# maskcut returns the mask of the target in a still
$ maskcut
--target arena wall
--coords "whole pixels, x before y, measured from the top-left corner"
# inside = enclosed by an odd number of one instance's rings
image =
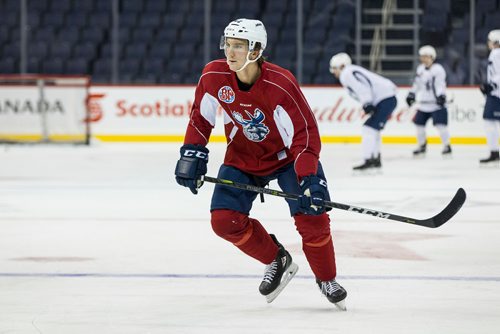
[[[181,142],[188,120],[194,94],[194,86],[98,86],[92,86],[90,96],[92,132],[95,139],[103,141],[155,141]],[[361,142],[360,131],[364,118],[362,110],[358,103],[348,95],[343,88],[330,86],[304,86],[303,91],[318,121],[323,143],[357,143]],[[453,144],[486,144],[482,122],[482,111],[485,99],[477,87],[451,87],[447,92],[450,128]],[[398,105],[383,133],[383,143],[415,143],[415,128],[411,121],[416,109],[408,107],[405,100],[409,87],[400,87],[398,91]],[[222,110],[220,110],[216,126],[212,134],[211,141],[218,142],[225,141],[223,134]],[[428,123],[429,143],[439,143],[437,131]]]

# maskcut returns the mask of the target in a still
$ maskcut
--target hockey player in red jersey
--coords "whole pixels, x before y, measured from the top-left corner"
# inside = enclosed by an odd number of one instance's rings
[[[287,200],[291,215],[302,238],[303,251],[315,276],[318,286],[329,301],[344,309],[347,292],[336,281],[336,264],[329,217],[322,203],[329,198],[326,180],[319,158],[321,144],[316,120],[294,76],[287,70],[265,61],[262,55],[267,43],[267,33],[261,20],[239,19],[232,22],[225,28],[220,47],[224,50],[226,59],[215,60],[206,65],[198,83],[183,146],[179,149],[181,156],[176,166],[176,181],[196,194],[202,183],[200,179],[206,173],[209,151],[206,146],[215,123],[218,105],[223,108],[225,133],[227,140],[227,149],[223,164],[219,170],[218,177],[238,182],[261,186],[267,185],[271,180],[276,180],[283,191],[302,195],[298,201]],[[249,216],[252,204],[258,195],[253,192],[216,184],[211,203],[211,222],[214,233],[232,243],[244,253],[266,265],[264,276],[259,288],[260,293],[270,302],[278,295],[299,269],[289,253],[274,235],[270,235],[259,221]]]

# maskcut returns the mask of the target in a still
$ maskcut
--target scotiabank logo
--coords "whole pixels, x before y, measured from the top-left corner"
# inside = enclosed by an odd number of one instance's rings
[[[168,99],[161,100],[149,103],[136,103],[123,99],[117,101],[116,106],[118,110],[116,115],[119,117],[141,117],[146,118],[153,117],[184,117],[189,115],[192,107],[192,101],[186,101],[186,103],[173,103]]]
[[[89,110],[89,115],[88,119],[84,120],[87,122],[96,122],[100,120],[103,116],[103,109],[101,103],[101,99],[105,97],[106,94],[99,93],[95,93],[93,94],[89,94],[88,100],[87,102]]]

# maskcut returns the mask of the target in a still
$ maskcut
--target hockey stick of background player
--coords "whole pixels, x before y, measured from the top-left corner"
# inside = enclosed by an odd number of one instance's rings
[[[463,188],[459,188],[450,203],[438,214],[428,219],[417,219],[371,209],[351,205],[328,201],[323,204],[327,207],[349,211],[374,216],[380,218],[398,221],[411,224],[432,228],[436,228],[442,225],[452,218],[460,209],[466,200],[466,193]],[[234,182],[230,180],[215,178],[208,176],[202,176],[201,181],[203,181],[241,189],[258,193],[262,193],[294,200],[298,199],[299,195],[287,193],[280,191],[267,188],[264,188],[252,185]]]

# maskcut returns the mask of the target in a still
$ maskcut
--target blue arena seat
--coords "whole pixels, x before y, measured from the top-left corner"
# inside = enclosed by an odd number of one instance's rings
[[[94,8],[94,0],[78,0],[73,2],[73,8],[76,12],[85,13],[91,13]]]
[[[28,1],[27,2],[27,8],[29,12],[38,12],[38,13],[46,11],[49,9],[49,0],[30,0]]]
[[[125,47],[125,51],[124,55],[128,58],[133,57],[143,58],[147,54],[148,48],[148,44],[143,42],[138,42],[136,43],[131,43],[126,45]]]
[[[43,73],[50,74],[60,74],[64,73],[64,61],[62,58],[56,57],[52,57],[45,60],[42,66],[42,69]]]
[[[0,26],[0,45],[10,40],[10,28],[6,26]]]
[[[43,24],[49,26],[53,26],[58,28],[64,25],[65,17],[63,13],[59,12],[46,12],[43,16]]]
[[[151,48],[149,53],[152,57],[157,58],[164,58],[164,59],[170,56],[170,52],[171,46],[169,43],[165,42],[166,43],[154,43]]]
[[[47,43],[43,41],[37,41],[28,44],[27,53],[28,51],[29,56],[31,56],[39,58],[43,58],[47,56],[49,52],[49,49]]]
[[[140,42],[149,41],[153,39],[154,33],[154,29],[150,28],[138,27],[132,31],[131,36],[128,37],[128,40],[135,42]],[[124,41],[126,41],[125,38]]]
[[[143,1],[131,0],[122,0],[122,8],[123,12],[133,12],[137,13],[142,11],[143,7]]]
[[[126,27],[131,28],[135,27],[136,24],[138,20],[138,13],[136,12],[123,12],[120,14],[119,21],[120,27]]]
[[[81,41],[86,42],[91,42],[95,44],[100,43],[104,39],[106,34],[106,30],[102,28],[90,26],[81,30]]]
[[[128,58],[120,60],[119,66],[120,76],[123,74],[130,74],[134,76],[138,73],[141,65],[141,59],[133,58]]]
[[[66,63],[65,73],[72,74],[85,74],[89,73],[88,63],[89,63],[87,59],[83,58],[75,58],[68,60]]]
[[[37,29],[33,37],[33,40],[37,41],[41,41],[47,43],[51,42],[55,37],[55,31],[56,33],[55,27],[51,26],[45,26],[38,29]]]
[[[53,57],[60,57],[64,59],[68,59],[71,55],[72,49],[72,44],[68,42],[64,41],[54,41],[53,45],[51,47],[50,52],[50,56]]]
[[[157,81],[157,75],[153,73],[140,73],[135,77],[135,81],[136,83],[149,84],[155,84]]]
[[[71,11],[66,14],[66,20],[65,22],[66,26],[74,26],[80,28],[85,28],[87,25],[87,21],[88,17],[86,12],[75,11]]]
[[[97,13],[92,13],[89,17],[89,26],[92,27],[109,28],[111,23],[111,13],[109,12],[95,12]],[[101,1],[97,2],[101,4]]]
[[[27,72],[30,73],[39,73],[40,71],[40,58],[34,57],[28,57],[27,64]]]
[[[147,0],[145,4],[145,12],[161,13],[165,13],[167,10],[169,4],[167,0],[162,1],[152,0]]]
[[[16,58],[12,57],[1,57],[0,60],[0,73],[4,74],[8,74],[17,72],[20,70],[19,69]]]
[[[151,29],[155,29],[161,26],[162,18],[162,17],[161,13],[157,13],[148,12],[140,14],[138,24],[141,27],[149,28]]]
[[[97,52],[97,45],[91,42],[82,42],[75,45],[74,49],[73,54],[75,57],[79,57],[91,60],[96,56]]]
[[[96,75],[96,76],[103,77],[108,76],[111,72],[111,66],[112,66],[110,58],[99,58],[94,61],[92,69],[92,73]]]
[[[61,41],[65,41],[69,43],[76,44],[80,39],[80,30],[78,27],[74,26],[69,26],[65,28],[60,30],[56,37],[56,39],[60,40]]]
[[[163,58],[147,58],[144,60],[143,67],[143,71],[146,73],[150,73],[163,74],[164,72],[165,67]]]
[[[157,34],[155,38],[156,42],[165,43],[172,43],[176,42],[178,33],[177,34],[177,29],[175,29],[168,27],[164,27],[159,30],[158,30]]]

